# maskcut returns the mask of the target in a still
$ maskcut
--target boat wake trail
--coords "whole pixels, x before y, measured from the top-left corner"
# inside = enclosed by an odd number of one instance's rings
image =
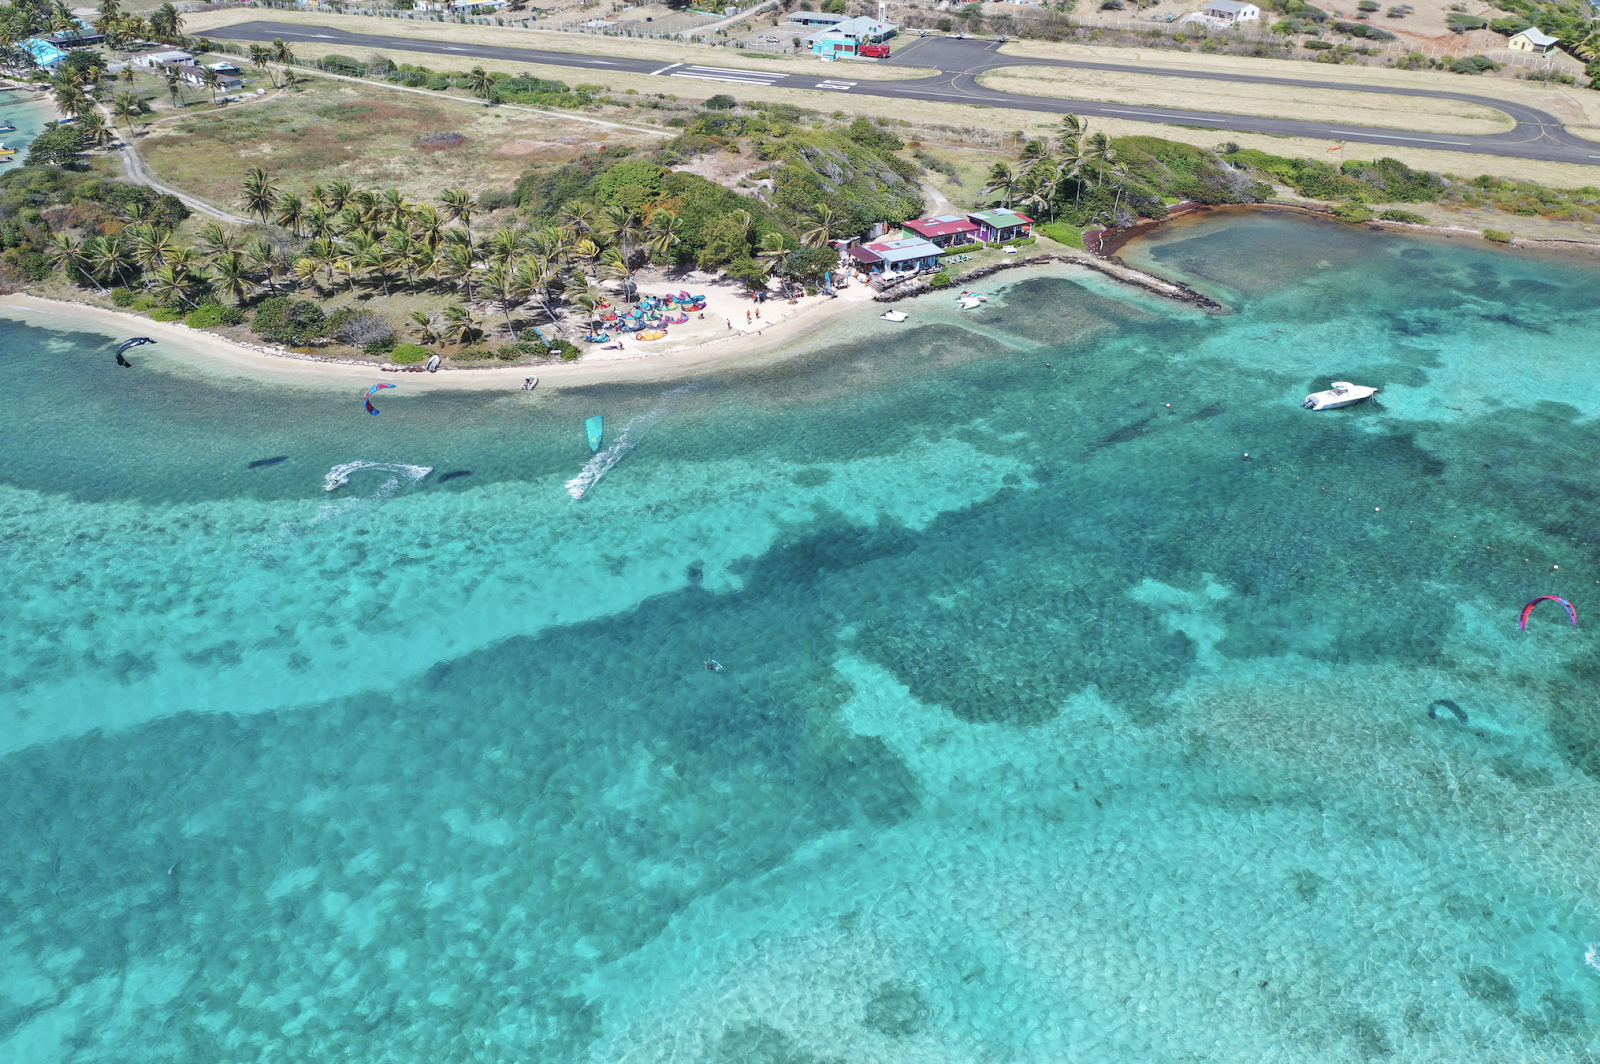
[[[431,467],[394,463],[356,461],[337,465],[328,472],[325,479],[325,490],[333,491],[347,483],[350,475],[356,472],[370,469],[397,474],[404,477],[409,484],[415,484],[427,476],[433,471]]]
[[[699,383],[692,382],[664,392],[650,411],[634,416],[623,426],[614,443],[595,454],[587,461],[577,476],[567,482],[565,486],[570,496],[578,501],[627,454],[641,442],[646,431],[665,416],[680,399],[698,389]]]

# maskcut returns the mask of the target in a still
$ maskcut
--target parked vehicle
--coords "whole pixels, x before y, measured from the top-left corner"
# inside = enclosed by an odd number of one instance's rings
[[[875,45],[870,44],[866,45],[861,45],[858,49],[858,56],[869,58],[889,58],[891,49],[888,45],[878,44]]]

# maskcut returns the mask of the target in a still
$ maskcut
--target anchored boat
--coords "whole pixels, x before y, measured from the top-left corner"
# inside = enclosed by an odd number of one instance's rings
[[[1374,395],[1378,389],[1374,387],[1360,386],[1347,382],[1331,382],[1330,389],[1308,395],[1301,405],[1307,410],[1318,411],[1341,408],[1355,404]]]

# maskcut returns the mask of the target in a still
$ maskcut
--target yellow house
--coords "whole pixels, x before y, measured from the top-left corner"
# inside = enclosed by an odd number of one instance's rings
[[[1545,34],[1535,26],[1511,36],[1506,44],[1508,48],[1539,54],[1543,54],[1559,43],[1559,39]]]

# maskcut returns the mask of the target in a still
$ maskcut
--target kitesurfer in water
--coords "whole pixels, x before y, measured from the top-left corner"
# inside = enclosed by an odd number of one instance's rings
[[[719,663],[712,659],[707,659],[704,663],[705,667],[710,671],[718,672],[723,671],[723,666]]]

